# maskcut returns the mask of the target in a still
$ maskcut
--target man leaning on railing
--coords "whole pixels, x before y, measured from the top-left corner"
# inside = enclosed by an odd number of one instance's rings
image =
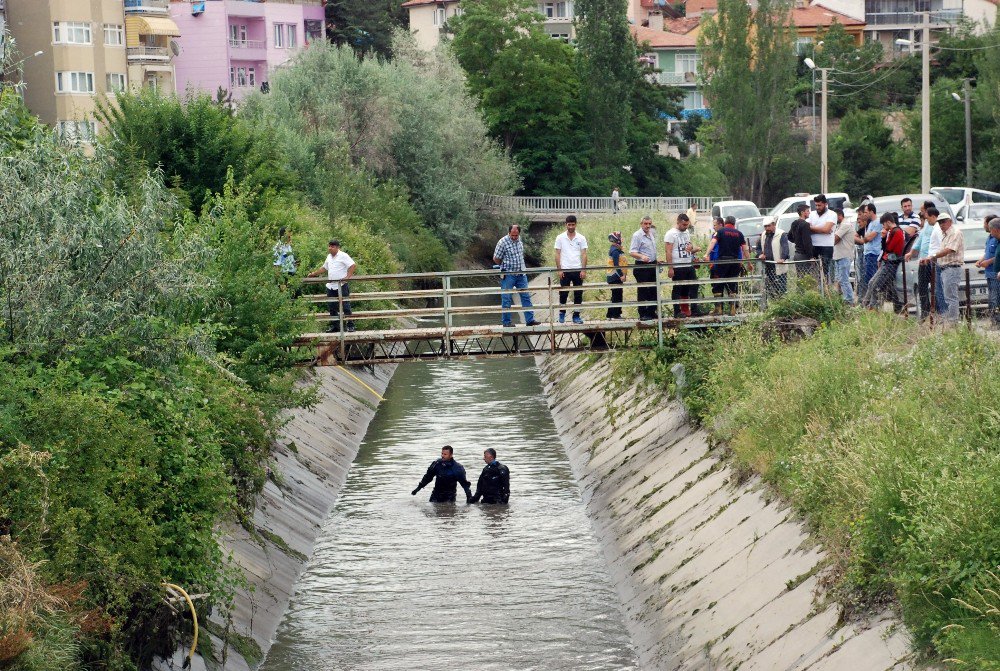
[[[509,310],[513,302],[512,290],[516,288],[519,294],[522,308],[531,308],[532,304],[530,294],[527,290],[528,284],[527,276],[524,272],[525,267],[523,243],[520,239],[520,228],[516,223],[508,228],[508,234],[499,240],[495,248],[493,259],[501,271],[501,293],[502,320],[503,327],[513,327],[512,314]],[[524,313],[525,322],[527,326],[536,326],[540,324],[534,318],[534,312],[529,310]]]

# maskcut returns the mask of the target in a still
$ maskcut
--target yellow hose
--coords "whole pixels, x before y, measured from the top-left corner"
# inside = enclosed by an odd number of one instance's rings
[[[189,654],[182,667],[186,668],[190,667],[197,646],[199,631],[198,620],[194,604],[187,592],[179,586],[171,583],[163,583],[164,587],[170,588],[175,590],[181,594],[187,602],[193,619],[193,640]]]
[[[352,373],[341,365],[336,366],[341,369],[351,377],[357,381],[374,395],[381,401],[385,400],[383,396],[357,376]]]

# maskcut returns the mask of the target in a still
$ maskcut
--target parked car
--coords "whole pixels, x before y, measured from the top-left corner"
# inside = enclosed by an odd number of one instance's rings
[[[987,215],[1000,215],[1000,202],[992,203],[971,203],[963,202],[958,205],[954,206],[955,210],[956,221],[967,224],[976,223],[982,224]]]
[[[964,261],[964,268],[969,271],[972,305],[977,308],[985,308],[988,304],[988,294],[985,270],[975,266],[976,262],[982,258],[989,233],[984,229],[981,219],[978,223],[965,222],[958,226],[962,233],[965,250]],[[962,306],[964,305],[966,296],[964,275],[959,292]]]
[[[734,216],[738,222],[743,219],[757,217],[761,217],[760,211],[757,205],[750,201],[740,200],[733,200],[731,201],[720,201],[714,204],[712,208],[712,217],[721,217]]]
[[[797,217],[798,206],[803,203],[808,204],[811,210],[815,210],[814,194],[805,194],[801,193],[784,199],[769,211],[768,215],[776,218],[777,227],[787,232],[790,228],[791,224]],[[829,209],[843,208],[846,218],[850,219],[856,212],[852,205],[848,194],[841,192],[827,194]]]
[[[1000,193],[966,187],[932,187],[931,192],[938,195],[952,205],[958,205],[962,203],[1000,203]]]
[[[765,220],[771,217],[760,216],[747,218],[740,220],[737,224],[737,229],[741,231],[744,235],[747,243],[752,251],[763,232]]]

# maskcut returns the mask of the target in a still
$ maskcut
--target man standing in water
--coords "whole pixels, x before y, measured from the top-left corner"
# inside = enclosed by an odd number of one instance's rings
[[[471,483],[466,479],[466,473],[464,467],[453,459],[453,449],[449,444],[441,449],[441,457],[432,463],[416,488],[410,494],[415,495],[432,480],[436,480],[429,502],[454,502],[456,498],[456,485],[460,484],[466,493],[467,503],[472,503]]]
[[[483,458],[486,464],[478,480],[476,491],[469,503],[478,503],[481,499],[483,504],[508,504],[510,492],[509,485],[509,469],[496,459],[496,451],[492,448],[486,448]]]

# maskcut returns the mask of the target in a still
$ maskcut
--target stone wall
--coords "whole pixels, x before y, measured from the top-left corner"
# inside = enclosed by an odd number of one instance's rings
[[[223,550],[241,570],[253,588],[237,591],[233,612],[233,631],[237,642],[229,646],[222,659],[223,647],[217,635],[224,625],[218,621],[210,621],[202,630],[211,637],[217,660],[208,662],[200,657],[193,659],[193,670],[222,668],[234,671],[248,671],[258,665],[269,648],[300,576],[305,568],[323,524],[332,509],[378,405],[378,395],[384,394],[395,366],[378,366],[373,368],[353,367],[349,368],[317,367],[310,374],[312,382],[318,384],[319,400],[314,408],[297,412],[291,417],[273,451],[273,473],[259,498],[254,517],[256,533],[251,534],[241,527],[228,529],[221,540]],[[181,668],[185,652],[179,651],[160,668]]]
[[[824,554],[801,521],[756,478],[742,479],[702,432],[691,427],[681,406],[636,386],[611,399],[607,391],[608,373],[607,358],[588,366],[586,356],[558,356],[538,360],[555,423],[578,480],[587,510],[600,538],[642,669],[838,670],[895,671],[912,668],[908,634],[890,612],[876,613],[861,621],[844,622],[841,608],[824,597]]]

